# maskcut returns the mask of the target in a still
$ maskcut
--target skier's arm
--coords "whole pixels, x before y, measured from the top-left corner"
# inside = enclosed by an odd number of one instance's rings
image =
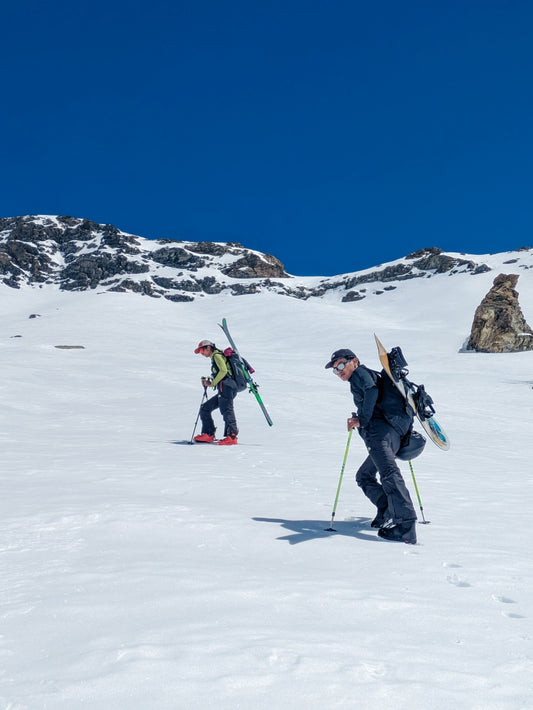
[[[226,375],[230,374],[229,371],[226,360],[221,353],[215,352],[213,356],[213,361],[218,371],[216,375],[211,382],[211,387],[216,388],[219,383]]]
[[[362,401],[358,406],[358,412],[359,426],[365,428],[369,423],[371,418],[378,398],[379,392],[377,385],[372,378],[368,371],[358,368],[357,372],[359,376],[359,385],[362,390]]]
[[[361,427],[366,427],[370,422],[378,396],[378,388],[374,385],[373,387],[365,391],[363,402],[358,413],[359,425]]]

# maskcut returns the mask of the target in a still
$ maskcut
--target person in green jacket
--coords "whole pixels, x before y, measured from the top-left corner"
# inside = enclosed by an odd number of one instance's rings
[[[194,437],[195,442],[210,443],[214,442],[216,429],[211,413],[218,408],[223,418],[225,426],[224,431],[224,438],[218,441],[218,445],[237,445],[238,428],[234,408],[233,401],[237,393],[237,386],[233,377],[231,368],[222,352],[218,350],[215,344],[208,340],[202,340],[194,352],[211,359],[211,377],[202,379],[202,384],[205,388],[209,386],[218,391],[216,395],[203,403],[200,409],[200,415],[202,423],[202,433]]]

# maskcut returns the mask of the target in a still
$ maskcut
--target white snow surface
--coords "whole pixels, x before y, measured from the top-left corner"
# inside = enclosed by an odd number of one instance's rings
[[[272,294],[203,297],[192,303],[176,303],[127,293],[63,293],[54,288],[0,289],[2,394],[0,551],[1,555],[0,710],[187,710],[315,710],[389,708],[399,710],[516,710],[533,708],[533,569],[528,535],[533,493],[531,422],[533,418],[533,353],[493,355],[461,352],[476,308],[499,271],[513,270],[503,255],[490,257],[496,270],[486,274],[444,275],[402,283],[402,289],[354,303],[341,303],[332,295],[303,301]],[[423,382],[437,404],[437,417],[451,439],[451,451],[443,452],[431,443],[413,464],[427,525],[419,524],[417,546],[382,541],[369,524],[375,510],[355,484],[353,475],[366,454],[358,435],[353,437],[336,512],[335,533],[328,532],[347,439],[345,421],[354,408],[348,386],[323,368],[333,350],[351,346],[366,365],[379,368],[373,333],[389,348],[401,344],[414,382]],[[241,353],[251,361],[274,426],[269,428],[251,393],[240,394],[235,405],[241,432],[237,447],[181,445],[190,439],[202,395],[200,377],[209,372],[209,362],[192,351],[203,337],[228,345],[217,323],[225,316]],[[524,269],[517,286],[525,318],[533,324],[533,271]],[[420,509],[407,463],[400,463],[421,522]]]

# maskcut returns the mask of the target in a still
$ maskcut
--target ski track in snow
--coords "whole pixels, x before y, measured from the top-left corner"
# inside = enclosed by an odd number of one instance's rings
[[[351,304],[340,304],[332,296],[303,302],[272,295],[207,298],[186,305],[121,294],[66,294],[51,290],[2,291],[3,336],[0,347],[3,376],[2,474],[0,637],[0,710],[70,710],[91,707],[119,710],[243,709],[248,710],[394,707],[398,710],[524,710],[532,708],[533,576],[529,550],[523,540],[524,520],[532,500],[531,443],[533,353],[494,356],[460,353],[475,309],[496,273],[471,277],[437,277],[422,283],[405,283],[397,292]],[[388,348],[401,344],[414,382],[423,382],[437,403],[437,416],[450,436],[452,448],[444,454],[431,444],[413,464],[428,525],[418,524],[418,546],[384,543],[369,526],[374,511],[355,484],[352,476],[365,455],[358,437],[353,438],[332,533],[327,531],[346,442],[345,420],[353,408],[348,388],[323,369],[332,349],[351,346],[366,365],[379,367],[372,333],[376,332]],[[201,337],[225,341],[216,323],[225,315],[239,349],[252,363],[274,425],[269,429],[252,395],[240,394],[236,404],[241,445],[227,449],[175,445],[190,437],[202,394],[199,381],[209,365],[192,352]],[[533,323],[533,282],[523,274],[517,286],[526,319]],[[419,511],[408,467],[402,470]],[[57,350],[57,344],[84,345],[80,350]]]

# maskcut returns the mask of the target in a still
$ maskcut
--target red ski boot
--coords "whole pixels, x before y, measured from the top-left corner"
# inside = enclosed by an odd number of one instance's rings
[[[236,436],[233,434],[227,436],[219,441],[218,440],[218,445],[224,445],[222,446],[231,445],[237,445],[238,441]]]
[[[215,438],[215,436],[204,433],[194,437],[194,441],[201,443],[213,443]]]

